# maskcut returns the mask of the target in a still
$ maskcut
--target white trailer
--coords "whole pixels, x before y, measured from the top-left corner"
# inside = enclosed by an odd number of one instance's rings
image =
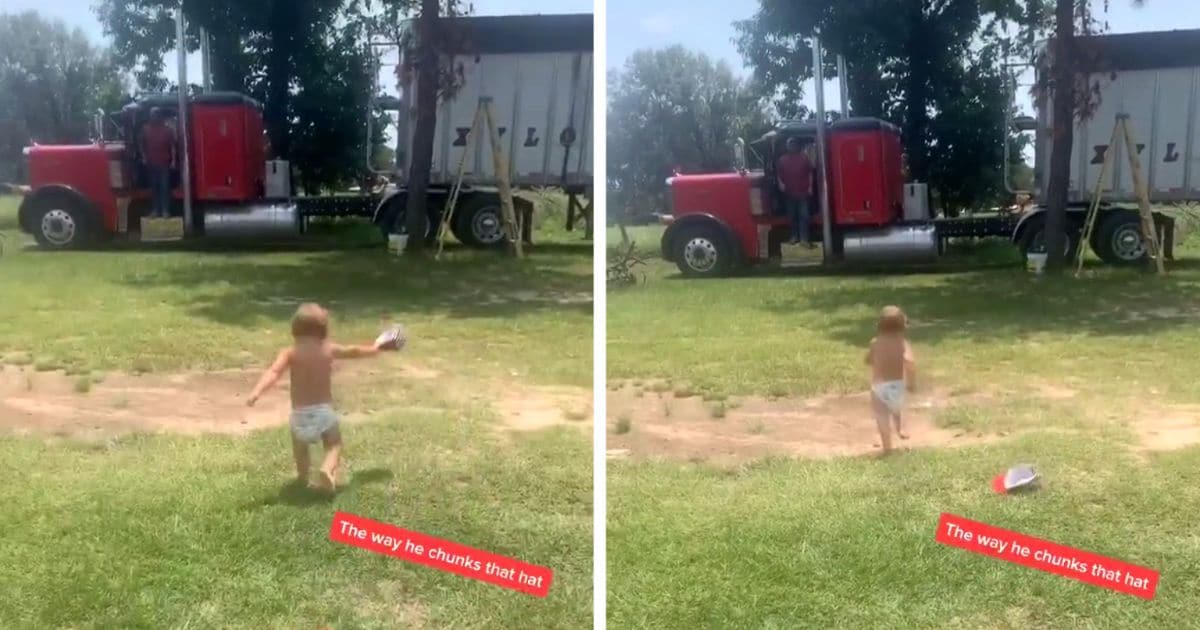
[[[1079,39],[1079,59],[1097,105],[1090,117],[1075,123],[1069,186],[1069,201],[1085,204],[1092,196],[1109,143],[1117,114],[1129,114],[1151,202],[1200,201],[1200,130],[1197,103],[1200,80],[1200,29],[1097,36]],[[1119,143],[1113,162],[1114,170],[1106,179],[1103,198],[1115,202],[1136,203],[1127,157]],[[1043,197],[1048,179],[1051,144],[1052,110],[1048,101],[1039,109],[1036,151],[1036,172]]]
[[[1069,178],[1068,207],[1068,252],[1073,255],[1080,243],[1084,218],[1096,186],[1118,114],[1129,114],[1151,203],[1200,201],[1200,116],[1197,105],[1200,82],[1200,29],[1091,36],[1077,39],[1077,71],[1087,79],[1094,107],[1089,117],[1075,120]],[[1130,264],[1146,260],[1148,250],[1142,234],[1131,175],[1123,144],[1119,142],[1101,193],[1101,209],[1088,246],[1102,259],[1113,264]],[[1034,186],[1039,204],[1046,202],[1053,128],[1052,95],[1046,92],[1036,101]],[[1024,215],[1011,237],[1027,251],[1044,251],[1043,235],[1045,223],[1044,206]],[[1166,214],[1154,213],[1166,259],[1173,255],[1174,223]],[[1044,64],[1036,69],[1039,84],[1050,69]],[[1017,124],[1018,131],[1030,129]]]
[[[470,151],[465,162],[463,195],[454,225],[457,238],[473,244],[493,244],[502,239],[495,175],[488,137],[468,137],[481,98],[490,98],[494,117],[509,164],[509,183],[518,188],[557,187],[568,193],[572,210],[585,211],[576,198],[580,195],[591,197],[593,160],[593,16],[589,14],[461,17],[444,20],[440,42],[443,69],[450,69],[455,88],[439,100],[430,178],[431,207],[455,182],[464,151]],[[415,22],[409,22],[399,43],[400,94],[396,102],[398,139],[393,194],[381,204],[381,213],[401,203],[409,167],[416,116],[416,72],[409,67],[407,56],[412,54]],[[395,225],[395,216],[382,218],[382,224]],[[526,203],[519,211],[532,212]]]

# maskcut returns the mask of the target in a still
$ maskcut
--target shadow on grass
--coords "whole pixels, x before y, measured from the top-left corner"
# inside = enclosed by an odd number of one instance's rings
[[[339,488],[336,494],[329,493],[314,489],[295,480],[288,482],[280,489],[276,495],[264,498],[246,505],[245,509],[250,510],[258,508],[279,505],[286,505],[294,507],[304,507],[319,504],[331,504],[337,495],[361,486],[387,481],[393,478],[394,474],[390,470],[379,468],[372,468],[354,474],[348,484]]]
[[[476,251],[461,247],[447,249],[447,258],[441,261],[408,259],[391,255],[381,248],[281,250],[294,252],[286,257],[268,258],[241,251],[198,257],[194,263],[143,267],[136,272],[124,274],[118,281],[135,287],[179,289],[191,313],[229,326],[252,327],[264,318],[287,317],[299,302],[314,301],[331,305],[340,318],[392,317],[397,313],[436,313],[455,318],[509,318],[536,312],[568,312],[591,313],[590,247],[555,245],[536,251],[523,260],[510,259],[498,252]]]
[[[829,338],[856,345],[873,333],[874,319],[862,314],[865,307],[872,311],[896,303],[908,313],[916,335],[924,342],[935,343],[945,339],[972,339],[984,342],[1005,338],[1015,340],[1037,333],[1081,334],[1099,336],[1148,336],[1175,329],[1194,328],[1200,319],[1200,259],[1182,259],[1170,263],[1166,277],[1155,277],[1141,268],[1118,268],[1098,263],[1085,264],[1083,277],[1075,278],[1072,269],[1059,276],[1035,276],[1025,271],[1010,245],[987,242],[958,248],[936,265],[876,266],[811,266],[746,273],[750,281],[757,279],[780,282],[756,304],[759,309],[776,314],[820,313]],[[824,290],[789,291],[785,283],[826,278],[836,281]],[[718,282],[747,282],[747,277],[714,281]]]

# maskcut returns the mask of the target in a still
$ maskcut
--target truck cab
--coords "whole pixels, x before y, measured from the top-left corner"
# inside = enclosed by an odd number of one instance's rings
[[[732,172],[709,174],[677,174],[668,180],[668,198],[671,207],[661,245],[664,258],[677,264],[685,275],[718,275],[743,264],[778,259],[790,231],[790,220],[786,215],[783,194],[778,188],[775,166],[790,139],[796,137],[817,163],[815,154],[817,126],[814,122],[783,122],[748,146],[762,166],[754,171],[741,166]],[[904,220],[904,190],[899,128],[874,118],[850,118],[826,125],[826,155],[829,202],[834,249],[841,253],[846,235],[858,231],[884,229]],[[818,201],[822,191],[820,177],[815,177],[808,230],[812,242],[823,242],[823,225]]]
[[[152,109],[161,109],[173,122],[178,120],[178,96],[174,94],[145,95],[108,118],[118,137],[105,140],[102,116],[94,143],[75,145],[34,145],[23,149],[29,165],[29,190],[19,209],[19,222],[23,230],[33,235],[44,248],[61,249],[77,247],[109,236],[138,231],[139,219],[149,213],[150,195],[138,139]],[[237,206],[259,201],[265,197],[265,144],[261,106],[252,99],[236,93],[207,93],[190,97],[187,135],[193,200],[202,207],[195,220],[203,225],[205,205]],[[182,197],[179,171],[171,179],[176,207]]]

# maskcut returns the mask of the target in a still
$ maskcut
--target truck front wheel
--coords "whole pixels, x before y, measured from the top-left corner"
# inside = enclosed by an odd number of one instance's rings
[[[1096,231],[1092,250],[1106,263],[1116,265],[1131,265],[1145,261],[1149,253],[1142,233],[1140,216],[1136,213],[1124,210],[1113,212],[1102,220]]]
[[[38,201],[34,210],[30,227],[39,245],[44,248],[60,250],[81,248],[95,237],[91,217],[78,201],[62,195],[54,195]]]
[[[731,266],[733,253],[724,236],[716,229],[710,226],[696,226],[683,229],[674,239],[674,250],[672,258],[683,275],[690,277],[715,277],[725,275]]]

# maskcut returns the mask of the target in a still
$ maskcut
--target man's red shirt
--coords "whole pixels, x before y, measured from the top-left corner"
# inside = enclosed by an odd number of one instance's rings
[[[777,164],[777,177],[784,187],[787,195],[794,197],[808,196],[812,191],[812,182],[814,169],[811,161],[803,151],[785,153],[779,158]]]

